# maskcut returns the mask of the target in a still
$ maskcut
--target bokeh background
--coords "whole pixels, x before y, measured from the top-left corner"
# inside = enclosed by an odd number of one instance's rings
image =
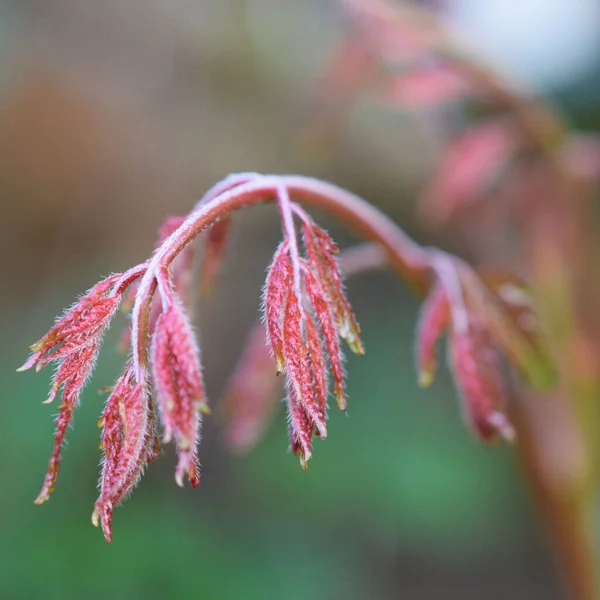
[[[317,442],[308,474],[288,452],[284,413],[281,409],[265,439],[248,456],[232,456],[222,442],[219,418],[206,419],[201,455],[203,476],[200,488],[179,490],[173,482],[174,454],[169,447],[151,467],[131,499],[115,513],[113,546],[90,524],[100,458],[96,423],[104,400],[96,391],[115,380],[123,358],[114,350],[125,316],[113,325],[98,367],[78,409],[53,500],[40,507],[33,506],[50,454],[55,406],[42,406],[51,373],[16,375],[30,345],[74,297],[104,275],[142,261],[153,246],[156,229],[166,214],[183,214],[211,184],[234,171],[295,172],[317,175],[357,192],[392,215],[413,237],[462,253],[460,237],[422,231],[415,219],[415,192],[429,174],[437,149],[422,120],[367,100],[358,101],[335,144],[308,148],[301,140],[321,73],[345,33],[337,4],[323,0],[149,0],[142,2],[59,0],[1,0],[0,5],[0,267],[2,282],[0,321],[0,373],[3,395],[0,407],[0,595],[4,598],[70,598],[345,599],[384,598],[562,599],[553,565],[510,448],[481,448],[462,425],[450,377],[444,370],[429,391],[417,390],[412,354],[417,302],[394,276],[382,273],[364,274],[349,282],[349,294],[363,328],[367,355],[348,359],[350,406],[347,417],[332,413],[327,443]],[[539,2],[520,0],[521,15],[497,8],[502,2],[446,2],[443,7],[495,57],[558,101],[575,123],[590,129],[600,122],[600,23],[591,0]],[[209,397],[217,401],[257,313],[264,270],[281,232],[273,208],[261,207],[236,215],[234,235],[216,290],[197,310]],[[324,218],[340,243],[353,240]],[[564,17],[542,20],[562,8]]]

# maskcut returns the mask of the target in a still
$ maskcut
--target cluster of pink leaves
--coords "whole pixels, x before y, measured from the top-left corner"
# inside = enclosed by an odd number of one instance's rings
[[[153,396],[154,390],[163,432],[163,443],[175,439],[179,455],[175,476],[177,483],[182,486],[185,475],[195,488],[199,481],[197,458],[201,412],[208,412],[197,343],[180,295],[189,301],[192,263],[191,249],[185,248],[177,258],[170,275],[165,268],[157,274],[160,301],[154,298],[149,317],[149,331],[151,338],[149,369],[152,377],[139,377],[130,361],[126,366],[123,374],[112,388],[99,424],[102,428],[101,447],[104,452],[99,495],[92,518],[95,525],[101,524],[107,541],[111,540],[111,524],[113,508],[119,504],[136,485],[146,465],[157,457],[160,449]],[[111,275],[92,288],[31,348],[32,354],[21,369],[25,370],[35,365],[38,370],[50,362],[58,363],[48,402],[52,401],[62,388],[62,400],[57,421],[54,446],[45,481],[36,503],[47,501],[55,486],[64,438],[84,386],[93,369],[103,335],[122,301],[130,308],[139,290],[139,280],[146,272],[149,263],[144,263],[123,274]],[[160,231],[159,245],[183,223],[183,217],[168,218]],[[128,345],[132,335],[129,330],[123,335],[122,345]]]
[[[420,385],[426,388],[433,380],[437,369],[436,350],[437,339],[448,330],[448,356],[449,366],[462,400],[464,419],[480,440],[487,442],[501,437],[508,442],[514,441],[515,433],[507,414],[509,403],[505,369],[501,359],[501,352],[518,368],[526,381],[533,387],[544,388],[556,385],[556,372],[548,352],[547,341],[534,310],[533,301],[525,284],[513,274],[499,270],[474,274],[455,259],[449,257],[439,262],[437,280],[431,288],[423,305],[417,328],[417,363]]]
[[[295,176],[271,177],[240,173],[214,186],[187,217],[167,219],[151,259],[123,273],[109,276],[91,289],[31,348],[32,353],[21,370],[36,366],[38,370],[52,361],[57,364],[48,403],[63,390],[53,449],[44,484],[36,503],[46,502],[55,487],[64,437],[85,384],[93,368],[104,332],[121,303],[132,309],[131,326],[125,337],[131,353],[121,377],[110,391],[100,422],[104,455],[98,497],[91,520],[102,527],[106,539],[111,542],[113,510],[135,486],[148,463],[158,456],[161,443],[175,441],[178,457],[174,478],[180,486],[186,477],[194,488],[199,482],[198,448],[202,415],[209,412],[204,385],[198,344],[188,314],[192,293],[193,240],[200,231],[206,231],[201,282],[204,289],[209,288],[222,259],[230,225],[231,203],[258,202],[273,193],[281,215],[283,236],[269,269],[264,292],[264,328],[251,337],[251,342],[227,392],[233,412],[229,436],[240,446],[248,445],[259,435],[277,390],[275,373],[284,375],[291,450],[297,455],[304,469],[312,455],[313,437],[327,437],[327,407],[330,384],[340,410],[347,410],[341,339],[356,353],[363,354],[358,325],[344,292],[335,243],[290,196],[287,184],[349,213],[389,250],[396,243],[401,266],[427,276],[420,281],[429,292],[418,329],[418,358],[422,384],[430,383],[435,371],[435,341],[445,330],[449,330],[450,365],[463,398],[464,411],[471,428],[483,440],[514,437],[506,412],[506,399],[498,353],[500,349],[535,386],[547,373],[542,336],[525,289],[513,276],[504,273],[479,275],[459,260],[438,250],[417,248],[395,225],[367,203],[332,185]],[[372,259],[359,258],[356,264],[373,265]],[[378,252],[380,263],[391,257]]]
[[[25,370],[35,366],[37,371],[51,362],[57,363],[57,367],[54,375],[50,394],[46,402],[50,403],[54,400],[62,387],[62,399],[58,415],[54,446],[43,487],[36,500],[38,504],[47,500],[53,491],[60,464],[60,454],[63,441],[74,411],[79,402],[81,392],[93,369],[102,339],[102,335],[119,307],[124,291],[129,284],[141,275],[144,267],[137,267],[124,274],[112,275],[96,285],[86,294],[51,328],[49,332],[31,347],[32,353],[20,370]]]
[[[287,401],[291,447],[304,468],[312,455],[312,441],[314,432],[323,439],[327,436],[326,418],[327,414],[328,373],[333,377],[335,398],[341,411],[347,408],[340,338],[344,338],[354,352],[362,354],[363,350],[359,335],[359,328],[343,291],[339,269],[334,256],[338,249],[325,231],[318,227],[300,207],[293,205],[293,211],[301,218],[305,251],[305,257],[300,256],[289,247],[296,239],[286,239],[277,250],[269,270],[264,295],[265,321],[269,344],[276,360],[278,372],[286,372]]]
[[[261,439],[277,412],[283,385],[282,378],[273,377],[273,368],[274,362],[267,339],[267,332],[263,323],[257,322],[251,329],[237,364],[229,380],[221,402],[222,411],[226,419],[226,426],[223,434],[224,442],[230,450],[236,453],[244,453],[250,451]],[[338,254],[334,272],[340,268],[345,279],[369,271],[386,269],[388,266],[385,253],[379,245],[374,243],[365,243],[353,246]]]
[[[433,379],[436,369],[436,344],[439,337],[446,329],[450,328],[449,344],[449,358],[451,369],[463,401],[463,411],[465,419],[475,433],[484,441],[491,441],[499,435],[508,441],[514,441],[514,432],[505,413],[508,404],[498,351],[494,346],[493,337],[482,320],[465,313],[453,314],[446,290],[441,283],[436,283],[423,306],[417,334],[417,357],[421,386],[428,386]]]
[[[490,442],[501,439],[511,443],[516,437],[509,418],[509,386],[507,380],[507,366],[503,364],[502,354],[517,367],[530,386],[543,388],[552,386],[556,376],[548,351],[546,340],[534,310],[533,301],[525,284],[513,274],[500,270],[475,273],[464,263],[443,253],[438,256],[435,276],[422,307],[416,335],[416,359],[420,385],[425,388],[433,382],[437,368],[436,350],[439,338],[447,332],[448,363],[460,396],[465,423],[481,442]],[[254,446],[271,420],[276,407],[280,387],[272,377],[272,363],[263,342],[267,334],[260,325],[256,325],[231,380],[226,395],[228,426],[226,430],[226,443],[237,452],[246,451]],[[356,274],[365,269],[380,268],[386,264],[386,256],[380,253],[374,258],[356,256],[355,265],[343,270],[347,274]],[[278,353],[283,311],[281,296],[273,305],[279,309],[266,315],[279,327],[269,338],[275,341],[274,355]],[[310,414],[306,411],[299,423],[309,428],[309,434],[298,439],[312,439],[313,425],[319,433],[319,414],[311,424]],[[282,260],[284,265],[284,277],[291,278],[288,257],[276,257],[272,269]],[[296,444],[294,448],[303,459],[303,448]],[[278,361],[281,369],[286,362],[280,354]],[[288,394],[288,403],[295,393],[293,388]],[[270,290],[277,293],[277,285]],[[317,391],[317,382],[312,381]]]
[[[120,345],[131,346],[133,356],[110,393],[99,424],[102,428],[101,444],[104,454],[98,497],[91,520],[101,526],[108,541],[112,539],[112,511],[135,486],[147,464],[158,456],[160,449],[158,422],[162,427],[162,443],[174,441],[179,454],[174,477],[180,486],[186,476],[194,488],[199,483],[198,448],[202,413],[209,413],[202,375],[199,349],[185,306],[191,304],[193,249],[189,244],[179,249],[168,265],[148,261],[122,274],[111,275],[92,288],[31,348],[32,353],[21,370],[36,366],[38,370],[50,362],[58,363],[48,403],[63,391],[53,450],[45,481],[36,503],[48,500],[55,486],[64,438],[85,383],[92,371],[104,333],[122,302],[127,310],[146,297],[150,297],[146,327],[148,339],[140,354],[140,316],[134,318]],[[265,292],[265,318],[278,372],[286,372],[291,445],[304,466],[311,455],[313,429],[323,438],[327,436],[326,417],[329,370],[334,382],[334,394],[341,409],[347,408],[339,337],[345,338],[355,352],[362,352],[358,326],[343,292],[339,270],[334,255],[338,251],[331,238],[282,192],[280,199],[285,238],[276,253],[268,277]],[[221,262],[231,218],[227,217],[214,222],[207,231],[201,281],[202,288],[209,288]],[[161,228],[155,255],[178,244],[178,233],[185,225],[185,217],[170,217]],[[306,257],[299,256],[293,215],[301,219]],[[249,179],[246,174],[215,188],[213,196]],[[158,294],[148,296],[148,277]]]

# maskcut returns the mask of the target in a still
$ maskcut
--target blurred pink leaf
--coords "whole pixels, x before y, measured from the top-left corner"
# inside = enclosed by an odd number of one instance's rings
[[[453,100],[466,94],[471,88],[467,80],[454,70],[444,65],[437,65],[434,67],[418,68],[402,74],[391,79],[385,91],[385,98],[394,104],[414,108],[424,108]]]
[[[484,441],[492,441],[500,437],[510,442],[514,441],[515,432],[505,414],[507,399],[499,355],[485,326],[479,320],[471,319],[464,331],[452,331],[449,356],[451,369],[458,389],[461,394],[465,419],[478,437]]]
[[[231,217],[221,219],[208,230],[205,242],[200,271],[200,291],[205,294],[209,292],[216,277],[220,269],[226,248],[231,227]]]
[[[466,265],[462,265],[460,274],[466,302],[470,312],[475,318],[484,322],[494,341],[494,345],[503,350],[507,357],[519,371],[524,380],[533,388],[547,389],[556,385],[558,377],[555,364],[547,346],[544,334],[536,319],[533,305],[526,287],[514,276],[507,274],[495,280],[491,275],[482,277],[470,270]],[[499,281],[505,281],[504,286],[498,285]]]
[[[221,408],[227,419],[227,424],[223,434],[225,442],[232,451],[243,453],[251,450],[260,439],[271,422],[279,405],[279,399],[282,394],[283,379],[276,376],[276,365],[268,347],[265,327],[259,322],[252,329],[237,365],[229,380],[221,401]]]
[[[472,128],[450,142],[444,154],[433,178],[424,195],[422,210],[427,220],[436,225],[442,224],[453,214],[461,208],[474,202],[483,195],[499,174],[506,166],[517,146],[517,141],[510,127],[503,121],[492,121]]]

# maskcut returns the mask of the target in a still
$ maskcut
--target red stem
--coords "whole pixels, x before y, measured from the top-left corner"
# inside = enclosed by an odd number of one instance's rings
[[[284,187],[290,195],[309,205],[329,212],[366,239],[379,243],[386,252],[389,265],[417,288],[426,289],[433,271],[431,251],[417,245],[387,216],[361,198],[339,187],[312,178],[292,175],[274,176],[258,176],[250,181],[225,191],[191,213],[186,220],[163,244],[154,255],[141,282],[132,317],[132,340],[134,351],[134,361],[138,380],[145,379],[147,352],[148,317],[151,302],[156,286],[155,270],[160,267],[167,267],[183,248],[188,244],[204,229],[217,220],[241,208],[266,201],[275,201],[278,190]]]

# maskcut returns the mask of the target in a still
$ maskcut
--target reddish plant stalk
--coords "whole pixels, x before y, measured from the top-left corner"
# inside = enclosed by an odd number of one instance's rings
[[[443,287],[449,307],[453,367],[462,393],[465,417],[475,434],[484,441],[506,436],[510,428],[497,387],[488,383],[500,376],[492,360],[485,368],[475,368],[470,348],[493,355],[501,349],[534,386],[544,384],[549,370],[534,336],[528,335],[493,290],[463,262],[441,251],[419,247],[386,216],[360,198],[336,186],[302,176],[233,175],[211,189],[186,218],[168,221],[178,225],[157,247],[152,258],[122,275],[113,275],[90,290],[36,345],[24,367],[41,366],[52,360],[61,362],[53,394],[63,385],[63,407],[47,477],[39,502],[48,500],[57,476],[63,437],[98,349],[100,339],[128,286],[132,285],[131,360],[109,399],[101,424],[105,457],[99,497],[93,513],[93,524],[101,524],[107,541],[112,540],[112,511],[135,486],[147,463],[157,457],[158,442],[155,413],[163,427],[163,443],[174,440],[179,454],[174,478],[181,486],[186,475],[193,487],[199,483],[198,445],[200,438],[201,413],[209,413],[203,382],[199,348],[181,297],[188,297],[193,248],[190,243],[204,230],[219,224],[240,208],[267,201],[277,201],[282,220],[283,238],[267,276],[264,312],[272,354],[286,379],[291,448],[305,469],[312,455],[312,436],[327,437],[328,373],[334,381],[333,391],[340,409],[345,410],[347,405],[340,341],[345,340],[352,351],[363,354],[359,327],[344,292],[334,242],[292,198],[327,211],[381,248],[388,263],[418,289],[426,293],[434,282]],[[294,218],[300,219],[303,230],[303,255],[298,242]],[[185,251],[185,259],[172,264]]]

